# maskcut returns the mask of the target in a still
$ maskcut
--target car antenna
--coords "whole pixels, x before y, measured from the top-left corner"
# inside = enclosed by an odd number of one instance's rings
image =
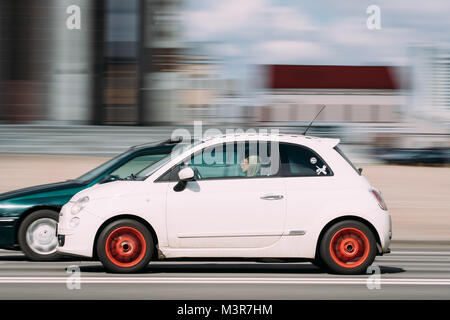
[[[321,109],[310,123],[303,134],[304,135],[306,135],[307,132],[311,126],[314,121],[326,106],[324,104]]]

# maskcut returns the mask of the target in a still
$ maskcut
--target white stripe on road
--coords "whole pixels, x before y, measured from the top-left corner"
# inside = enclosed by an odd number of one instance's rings
[[[391,253],[385,255],[388,257],[398,255],[415,255],[424,256],[435,255],[439,256],[443,255],[446,256],[450,256],[450,251],[400,251],[392,250]]]
[[[90,284],[184,284],[276,284],[327,284],[350,285],[359,285],[374,281],[380,281],[380,285],[446,285],[450,286],[450,279],[410,279],[398,278],[394,279],[372,278],[368,277],[364,278],[274,278],[215,278],[211,277],[207,278],[195,277],[190,278],[170,277],[132,277],[128,278],[124,277],[80,277],[81,283]],[[44,283],[49,284],[73,282],[78,278],[70,277],[0,277],[0,283],[12,283],[16,284],[20,283],[27,284]]]
[[[383,266],[388,266],[388,264],[412,265],[428,266],[439,265],[446,266],[450,266],[450,261],[434,260],[428,261],[422,260],[416,261],[418,260],[404,259],[391,259],[387,260],[383,259],[384,260],[376,260],[374,264],[372,265]]]

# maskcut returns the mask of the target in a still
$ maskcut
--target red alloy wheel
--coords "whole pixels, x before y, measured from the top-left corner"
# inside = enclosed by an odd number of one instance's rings
[[[134,228],[130,227],[119,227],[110,233],[106,241],[105,247],[107,256],[110,261],[116,265],[123,268],[132,267],[138,264],[144,258],[146,250],[146,242],[144,237],[141,232]]]
[[[370,248],[369,240],[363,232],[355,228],[343,228],[334,234],[330,243],[330,251],[332,259],[340,266],[346,268],[354,268],[359,266],[365,262],[369,254]]]

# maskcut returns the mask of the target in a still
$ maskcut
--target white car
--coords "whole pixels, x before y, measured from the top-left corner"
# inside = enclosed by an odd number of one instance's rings
[[[108,271],[125,273],[141,271],[152,260],[171,258],[271,258],[307,260],[332,272],[344,274],[363,273],[379,254],[388,253],[391,236],[391,218],[379,191],[373,188],[337,147],[338,139],[319,138],[300,135],[237,134],[179,143],[170,154],[137,174],[134,179],[93,186],[78,193],[61,210],[58,227],[59,253],[75,255],[99,259]]]

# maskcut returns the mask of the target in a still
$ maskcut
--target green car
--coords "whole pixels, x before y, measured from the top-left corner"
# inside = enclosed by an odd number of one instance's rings
[[[56,226],[60,209],[66,203],[79,191],[97,184],[126,179],[167,155],[179,141],[175,140],[168,140],[132,147],[121,154],[74,180],[31,187],[0,194],[0,248],[16,250],[21,249],[29,259],[40,261],[53,260],[57,258],[57,247]]]

